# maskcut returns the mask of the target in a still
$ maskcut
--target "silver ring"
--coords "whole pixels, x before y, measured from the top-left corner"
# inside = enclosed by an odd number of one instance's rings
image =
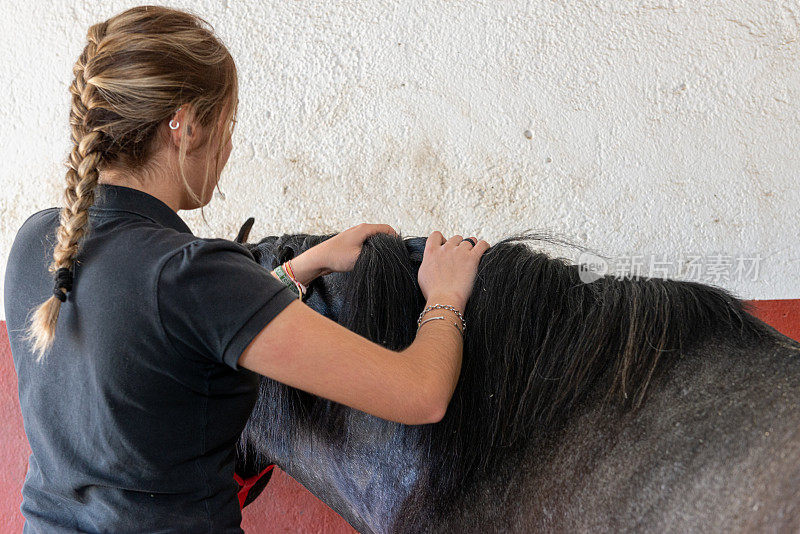
[[[179,123],[173,119],[169,122],[169,125],[170,129],[176,130],[179,126]]]

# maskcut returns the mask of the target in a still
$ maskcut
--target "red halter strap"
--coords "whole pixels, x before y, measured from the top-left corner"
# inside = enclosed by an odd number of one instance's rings
[[[248,478],[244,479],[236,473],[234,473],[234,480],[239,484],[240,488],[238,492],[238,497],[240,505],[240,509],[243,507],[250,489],[257,483],[259,479],[272,470],[275,466],[275,463],[267,467],[258,474]]]

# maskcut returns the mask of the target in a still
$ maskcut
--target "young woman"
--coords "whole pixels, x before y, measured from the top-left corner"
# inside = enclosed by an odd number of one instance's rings
[[[66,174],[65,206],[37,211],[21,226],[9,255],[5,283],[6,315],[25,429],[32,450],[21,503],[27,532],[239,532],[241,517],[233,478],[235,443],[256,400],[259,374],[390,420],[411,424],[435,423],[443,416],[458,379],[462,353],[463,311],[475,278],[479,260],[490,244],[456,235],[447,240],[437,230],[429,235],[418,279],[428,304],[414,344],[401,352],[390,351],[352,332],[310,309],[288,286],[256,263],[246,247],[228,240],[195,237],[176,212],[206,206],[231,151],[231,135],[238,102],[237,72],[233,59],[202,18],[168,8],[151,6],[133,8],[88,29],[88,44],[75,65],[70,118],[73,143]],[[294,287],[330,272],[351,270],[365,238],[377,232],[395,233],[388,225],[362,224],[342,232],[293,259],[280,277]]]

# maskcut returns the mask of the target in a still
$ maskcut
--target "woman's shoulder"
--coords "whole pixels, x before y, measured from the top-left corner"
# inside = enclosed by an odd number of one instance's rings
[[[224,268],[234,268],[238,264],[254,264],[258,265],[251,251],[244,245],[228,239],[218,238],[199,237],[187,234],[181,234],[163,245],[165,249],[161,256],[161,270],[207,270],[212,266]]]
[[[42,209],[28,216],[26,220],[21,225],[17,233],[18,235],[34,227],[37,227],[48,223],[55,219],[59,219],[61,207],[51,207]]]
[[[40,210],[28,216],[18,229],[13,239],[7,259],[10,262],[22,251],[28,250],[40,246],[42,242],[54,240],[55,228],[57,222],[60,216],[60,208],[53,207]]]

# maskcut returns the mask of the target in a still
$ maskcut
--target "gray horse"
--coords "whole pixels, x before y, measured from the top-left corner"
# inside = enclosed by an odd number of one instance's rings
[[[240,441],[237,472],[254,473],[275,462],[361,532],[521,532],[550,531],[800,532],[800,345],[752,316],[746,304],[721,288],[687,281],[634,277],[622,279],[605,276],[583,284],[578,266],[533,250],[526,243],[549,239],[540,235],[517,235],[496,243],[482,257],[472,295],[465,309],[467,328],[460,381],[443,421],[432,425],[410,426],[389,422],[288,387],[270,379],[262,379],[259,398]],[[426,238],[404,238],[379,234],[368,239],[352,272],[327,274],[310,284],[308,306],[386,348],[401,350],[413,342],[417,316],[425,305],[416,277]],[[266,238],[246,246],[267,270],[330,237],[299,234]],[[249,503],[263,487],[250,492]]]

